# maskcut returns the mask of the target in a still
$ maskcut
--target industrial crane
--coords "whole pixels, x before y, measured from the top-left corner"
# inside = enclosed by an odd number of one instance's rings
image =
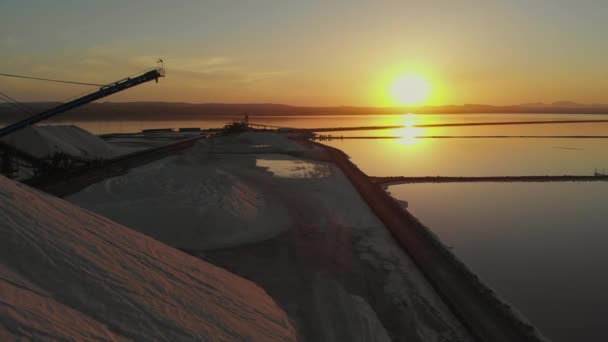
[[[161,64],[161,68],[155,68],[137,76],[126,78],[104,86],[93,92],[66,103],[60,105],[29,117],[7,126],[0,129],[0,138],[7,135],[31,125],[61,113],[119,92],[144,83],[154,80],[158,83],[158,78],[165,76],[165,71]]]
[[[157,82],[159,78],[165,76],[165,70],[163,65],[163,61],[159,59],[160,66],[146,71],[138,75],[126,78],[120,80],[106,85],[102,85],[99,89],[83,96],[39,113],[33,115],[6,126],[0,129],[0,138],[4,137],[19,130],[56,115],[133,87],[154,80]],[[18,169],[21,160],[31,167],[36,175],[41,172],[46,172],[53,168],[54,163],[50,163],[46,160],[40,160],[0,140],[0,173],[13,178]],[[68,83],[87,84],[85,83],[44,79],[14,75],[0,74],[4,76],[26,78],[58,82]],[[69,156],[64,156],[65,161],[64,165],[70,165],[84,162],[80,160],[71,160]]]

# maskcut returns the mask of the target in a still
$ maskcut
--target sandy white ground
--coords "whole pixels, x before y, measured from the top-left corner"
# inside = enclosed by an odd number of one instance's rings
[[[295,340],[295,333],[286,316],[264,291],[252,283],[205,262],[180,252],[141,234],[53,197],[43,194],[0,176],[0,340],[4,341],[25,338],[36,340],[159,340],[169,341],[190,340],[229,341],[239,340],[280,341]]]
[[[120,222],[176,247],[181,248],[254,281],[266,289],[287,312],[302,341],[371,341],[391,339],[414,341],[469,341],[469,336],[440,299],[411,260],[396,243],[388,231],[368,207],[348,180],[336,166],[330,163],[299,159],[284,153],[302,153],[306,148],[277,134],[267,133],[246,133],[239,135],[201,141],[193,148],[178,155],[137,168],[124,175],[104,181],[68,198],[72,202]]]
[[[87,131],[72,125],[51,125],[41,126],[33,125],[2,138],[2,140],[16,147],[20,150],[38,158],[47,158],[58,152],[85,159],[108,159],[137,150],[132,148],[118,147],[107,143],[103,140]]]
[[[229,247],[264,240],[275,236],[289,227],[289,220],[282,204],[254,183],[243,179],[232,170],[250,168],[263,174],[265,169],[256,167],[256,159],[241,157],[238,153],[273,151],[299,151],[303,149],[299,144],[274,134],[256,133],[247,133],[237,137],[232,136],[216,140],[206,140],[185,154],[169,157],[135,169],[123,176],[112,178],[89,187],[83,191],[67,198],[71,201],[176,247],[194,250]],[[295,173],[302,177],[305,173],[326,172],[315,164],[300,162]],[[214,163],[224,152],[231,152],[226,156],[224,166]],[[283,163],[298,162],[287,156],[276,156],[272,159],[284,159]],[[290,172],[289,165],[276,165],[274,169]],[[258,162],[270,167],[269,160],[261,158]]]

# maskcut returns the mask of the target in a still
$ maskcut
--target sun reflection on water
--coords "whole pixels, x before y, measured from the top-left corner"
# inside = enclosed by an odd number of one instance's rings
[[[400,124],[405,127],[394,130],[392,134],[402,137],[398,139],[398,143],[405,145],[411,145],[416,144],[419,140],[418,136],[422,135],[424,129],[417,127],[413,127],[419,123],[418,117],[413,113],[409,113],[402,116]]]

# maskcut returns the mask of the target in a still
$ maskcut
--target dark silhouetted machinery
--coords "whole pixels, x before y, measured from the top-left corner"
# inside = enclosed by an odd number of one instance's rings
[[[165,71],[161,60],[159,60],[160,66],[132,77],[125,78],[107,85],[103,85],[97,90],[75,99],[52,108],[28,117],[6,126],[0,129],[0,138],[4,137],[41,121],[75,108],[111,95],[136,86],[154,80],[157,82],[159,78],[165,76]],[[18,178],[20,168],[25,168],[29,169],[28,175],[32,176],[86,166],[92,163],[97,163],[101,161],[97,160],[87,160],[62,153],[57,153],[44,159],[37,158],[7,143],[0,140],[0,173],[10,178]],[[52,80],[52,81],[63,82],[65,81]],[[18,77],[20,76],[10,75],[12,77]]]

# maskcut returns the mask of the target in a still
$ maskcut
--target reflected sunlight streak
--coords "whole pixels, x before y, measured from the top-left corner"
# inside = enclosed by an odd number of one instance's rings
[[[402,136],[398,140],[399,143],[405,145],[412,145],[418,142],[419,140],[418,136],[423,135],[423,129],[418,127],[414,127],[414,125],[418,124],[418,120],[417,116],[411,113],[409,113],[402,116],[401,123],[404,127],[393,131],[394,135]]]

